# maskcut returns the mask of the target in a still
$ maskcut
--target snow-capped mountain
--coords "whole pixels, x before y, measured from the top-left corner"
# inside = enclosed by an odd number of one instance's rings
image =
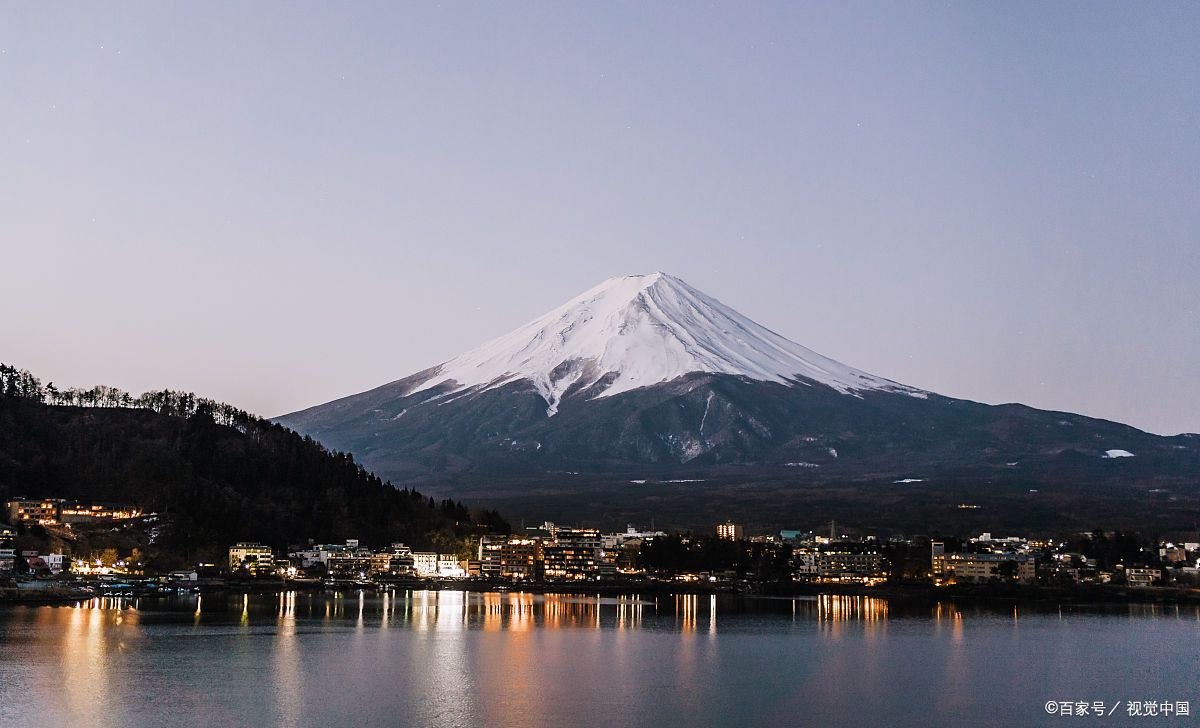
[[[564,394],[573,388],[588,391],[592,398],[611,396],[696,373],[724,374],[790,385],[813,382],[850,394],[878,390],[925,396],[923,392],[846,366],[778,335],[677,278],[661,273],[611,278],[534,321],[436,367],[428,378],[411,388],[410,394],[447,384],[445,396],[468,390],[486,390],[527,379],[547,402],[547,414],[553,417]]]
[[[611,279],[505,335],[439,365],[365,392],[280,417],[279,421],[334,448],[348,451],[382,476],[398,481],[416,477],[531,477],[539,473],[681,471],[736,465],[743,475],[764,468],[787,474],[787,479],[878,476],[888,483],[925,482],[932,471],[981,472],[990,478],[1057,468],[1091,477],[1114,473],[1200,472],[1200,438],[1162,438],[1116,423],[1013,405],[992,406],[940,396],[857,370],[794,343],[672,276],[658,273]]]

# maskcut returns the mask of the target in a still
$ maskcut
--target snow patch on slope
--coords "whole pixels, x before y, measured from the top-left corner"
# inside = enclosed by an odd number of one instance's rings
[[[547,416],[554,416],[565,393],[573,387],[586,388],[605,380],[595,397],[607,397],[695,373],[726,374],[795,386],[801,378],[813,380],[843,393],[859,396],[863,391],[880,390],[925,397],[927,393],[848,367],[780,336],[676,278],[662,273],[610,279],[532,322],[440,365],[410,393],[448,384],[452,386],[448,393],[493,388],[528,379],[547,403]]]

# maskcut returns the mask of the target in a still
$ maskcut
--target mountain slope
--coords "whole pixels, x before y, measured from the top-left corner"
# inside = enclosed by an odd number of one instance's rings
[[[870,475],[1022,468],[1087,477],[1115,472],[1110,449],[1134,453],[1120,466],[1123,473],[1182,475],[1200,464],[1197,438],[1162,438],[1116,423],[1013,405],[993,406],[943,397],[854,369],[781,337],[674,277],[655,274],[611,279],[519,329],[445,363],[375,389],[282,417],[280,421],[332,446],[354,452],[367,466],[393,479],[472,474],[490,476],[563,472],[685,474],[720,465],[784,469],[798,477],[864,477]]]

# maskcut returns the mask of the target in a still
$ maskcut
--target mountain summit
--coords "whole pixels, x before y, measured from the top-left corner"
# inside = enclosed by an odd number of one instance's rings
[[[610,279],[518,329],[441,364],[371,390],[278,418],[282,423],[337,449],[351,452],[375,472],[396,482],[416,478],[530,478],[537,474],[572,473],[639,480],[649,468],[671,481],[709,469],[735,467],[739,477],[755,477],[768,470],[791,482],[804,478],[877,478],[886,483],[924,483],[931,473],[951,471],[987,479],[1051,472],[1089,478],[1142,473],[1152,477],[1200,466],[1197,438],[1161,438],[1116,423],[1013,405],[994,406],[944,397],[869,374],[825,357],[769,330],[677,278],[655,273]]]
[[[553,416],[567,391],[586,391],[590,398],[612,396],[642,387],[664,383],[692,373],[724,374],[790,385],[815,382],[845,393],[881,390],[924,396],[921,391],[845,366],[778,335],[677,278],[660,272],[650,274],[611,278],[524,326],[434,368],[410,393],[446,385],[443,394],[492,389],[519,380],[529,380],[547,403],[547,415]]]

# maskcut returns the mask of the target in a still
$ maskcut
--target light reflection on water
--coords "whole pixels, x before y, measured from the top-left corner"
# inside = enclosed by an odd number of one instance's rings
[[[159,598],[99,597],[60,609],[106,613],[105,620],[119,626],[126,620],[137,620],[142,609],[161,614],[176,614],[185,607],[193,616],[193,625],[227,624],[229,614],[235,610],[241,627],[261,626],[268,606],[282,632],[295,631],[297,618],[331,623],[351,621],[356,628],[410,628],[419,631],[451,631],[465,629],[520,631],[536,628],[636,629],[645,626],[661,629],[672,627],[682,633],[703,632],[717,634],[719,613],[739,619],[729,626],[746,627],[749,619],[773,619],[786,615],[794,623],[809,623],[836,638],[842,625],[853,622],[859,632],[885,627],[890,618],[926,620],[961,640],[964,616],[993,619],[1002,615],[1016,627],[1023,616],[1066,618],[1084,616],[1187,619],[1200,622],[1200,606],[1136,604],[1045,609],[1015,606],[965,608],[943,601],[927,606],[904,605],[896,611],[886,599],[859,595],[822,595],[811,597],[757,599],[715,594],[640,595],[612,596],[518,592],[415,591],[395,590],[376,593],[357,591],[328,593],[294,591],[262,595],[239,594]],[[651,624],[642,625],[645,612],[655,617]],[[54,609],[40,613],[51,616]]]
[[[850,710],[863,721],[894,725],[1038,725],[1048,721],[1040,708],[1048,699],[1191,699],[1200,711],[1200,696],[1188,694],[1200,673],[1200,607],[1132,605],[1101,610],[896,604],[866,596],[824,596],[793,599],[747,599],[722,595],[541,595],[528,592],[398,591],[385,592],[222,594],[164,599],[99,598],[70,607],[11,607],[0,609],[0,725],[337,725],[354,723],[436,725],[642,724],[743,725],[844,721]],[[997,696],[1006,698],[1007,711],[995,712]]]

